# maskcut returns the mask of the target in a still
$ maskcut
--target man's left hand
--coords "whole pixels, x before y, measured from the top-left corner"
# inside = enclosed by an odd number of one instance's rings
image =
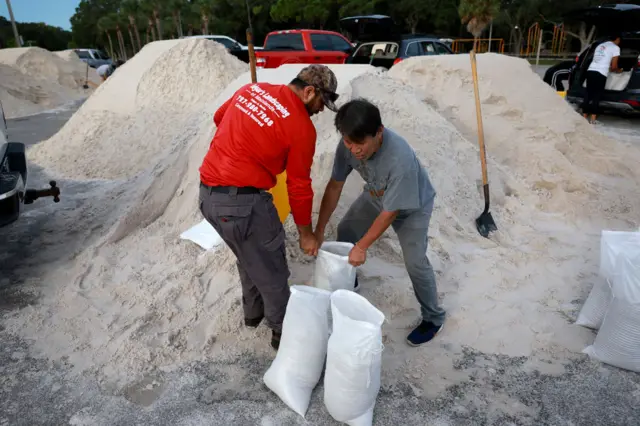
[[[360,266],[365,263],[366,259],[366,251],[361,248],[356,244],[351,250],[349,254],[349,262],[352,266],[356,267]]]

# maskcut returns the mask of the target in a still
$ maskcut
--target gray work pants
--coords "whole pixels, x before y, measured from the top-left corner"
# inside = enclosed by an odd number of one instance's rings
[[[285,242],[285,233],[272,200],[272,195],[264,191],[254,194],[237,194],[234,190],[229,194],[214,192],[201,184],[200,191],[200,208],[203,215],[214,228],[236,256],[238,270],[242,286],[244,317],[248,319],[266,318],[267,326],[280,333],[290,293],[288,282],[290,273],[287,264]]]
[[[415,295],[420,305],[423,320],[432,322],[436,325],[442,325],[445,318],[445,311],[438,305],[438,296],[434,271],[427,257],[428,235],[428,229],[433,207],[433,201],[423,209],[406,215],[399,215],[393,223],[392,226],[398,237],[401,247],[406,268],[412,282]],[[365,192],[358,197],[338,226],[338,241],[355,243],[363,237],[382,210],[381,202]]]

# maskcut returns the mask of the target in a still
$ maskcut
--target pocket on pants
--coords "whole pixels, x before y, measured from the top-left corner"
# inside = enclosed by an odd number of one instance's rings
[[[220,229],[221,237],[226,240],[241,241],[246,239],[249,235],[251,220],[252,206],[214,206],[213,211],[214,218]]]

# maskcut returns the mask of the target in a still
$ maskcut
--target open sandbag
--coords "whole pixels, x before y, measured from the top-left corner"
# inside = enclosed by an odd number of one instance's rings
[[[353,244],[344,242],[324,242],[319,251],[316,260],[314,275],[314,286],[326,290],[333,291],[341,289],[350,290],[354,289],[356,274],[356,268],[349,264],[348,257]]]

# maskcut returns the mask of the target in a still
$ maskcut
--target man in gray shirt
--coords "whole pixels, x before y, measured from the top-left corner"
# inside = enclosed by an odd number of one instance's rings
[[[365,181],[364,191],[350,208],[338,226],[338,241],[351,242],[354,246],[349,255],[349,261],[354,267],[365,263],[367,250],[391,225],[397,235],[401,246],[406,267],[413,285],[414,291],[421,308],[422,323],[408,335],[407,342],[414,347],[431,341],[442,328],[446,313],[439,305],[434,271],[426,255],[429,222],[432,214],[435,193],[425,169],[420,163],[413,149],[402,137],[383,126],[378,108],[367,100],[357,99],[349,102],[340,108],[335,119],[335,126],[342,136],[336,151],[331,179],[325,189],[315,233],[320,244],[323,240],[325,228],[338,203],[345,181],[354,168]]]

